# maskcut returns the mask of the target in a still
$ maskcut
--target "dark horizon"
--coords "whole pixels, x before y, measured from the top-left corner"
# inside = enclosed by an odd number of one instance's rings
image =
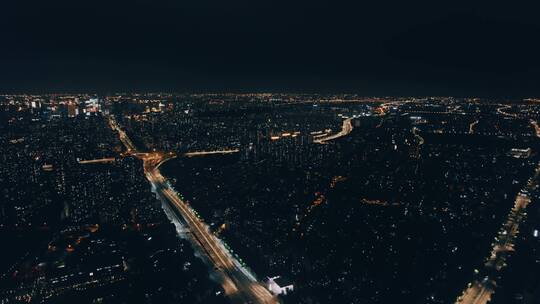
[[[65,1],[48,2],[26,1],[1,5],[3,13],[0,32],[4,42],[0,55],[0,93],[49,92],[143,92],[148,91],[193,92],[264,92],[355,93],[366,96],[459,96],[515,98],[540,96],[540,60],[537,55],[540,20],[535,17],[536,8],[532,6],[513,7],[494,4],[439,4],[426,2],[341,5],[324,1],[303,1],[287,5],[283,2],[255,4],[245,1],[225,3],[206,1],[180,3],[170,0],[142,1],[118,1],[112,4],[97,0],[91,4],[76,4]]]

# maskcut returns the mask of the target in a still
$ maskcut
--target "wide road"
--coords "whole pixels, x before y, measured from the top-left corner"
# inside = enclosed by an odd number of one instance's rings
[[[200,151],[188,152],[184,154],[184,156],[189,157],[199,156],[216,155],[232,154],[237,153],[241,150],[238,149],[231,149],[227,150],[223,150],[205,151]]]
[[[489,273],[496,273],[506,266],[506,261],[510,252],[514,251],[514,243],[519,233],[519,224],[525,220],[524,214],[528,205],[532,202],[528,195],[529,191],[536,187],[538,179],[540,175],[540,163],[538,163],[535,173],[529,180],[523,189],[515,198],[514,205],[498,233],[489,256],[486,260],[482,272]],[[495,291],[496,284],[495,279],[485,275],[482,280],[476,280],[468,285],[467,287],[454,303],[458,304],[485,304],[489,302]]]
[[[530,120],[530,122],[533,127],[535,131],[535,135],[536,137],[540,137],[540,127],[537,121],[533,120]]]
[[[470,123],[469,128],[469,134],[474,134],[475,131],[474,130],[475,127],[479,122],[478,118],[477,120],[473,121],[475,122]]]
[[[103,158],[101,159],[83,160],[79,160],[78,163],[81,164],[89,164],[104,163],[108,163],[113,162],[117,159],[115,158]]]
[[[337,139],[338,138],[343,137],[351,133],[353,129],[352,123],[352,118],[348,118],[344,120],[343,121],[342,125],[342,129],[340,132],[326,136],[318,138],[313,140],[314,143],[322,144],[326,144],[326,142]]]
[[[127,135],[117,124],[112,117],[110,123],[112,129],[118,132],[120,139],[130,154],[140,157],[144,162],[144,168],[145,174],[148,180],[153,186],[159,196],[168,202],[170,207],[174,210],[181,216],[183,221],[189,229],[190,240],[198,248],[200,253],[214,266],[214,270],[218,277],[226,295],[235,303],[278,303],[277,299],[260,283],[256,279],[246,268],[241,265],[223,245],[223,244],[215,235],[211,233],[209,227],[197,217],[193,211],[178,195],[171,187],[159,170],[159,165],[168,159],[176,156],[171,153],[162,153],[158,152],[150,153],[139,153]]]
[[[510,105],[500,105],[500,107],[496,109],[496,112],[502,115],[510,117],[517,118],[518,116],[517,114],[508,112],[504,110],[512,109],[511,108],[513,107]]]
[[[414,127],[413,126],[412,132],[415,137],[418,141],[418,145],[420,146],[424,144],[425,142],[424,138],[418,133],[418,128]]]
[[[507,266],[506,262],[508,255],[514,250],[514,243],[519,233],[519,226],[525,219],[525,214],[527,206],[531,203],[530,192],[537,187],[540,176],[540,162],[539,162],[533,175],[515,198],[514,205],[498,233],[490,253],[484,265],[483,270],[487,273],[494,273],[498,272]],[[495,292],[496,283],[494,279],[486,275],[481,281],[477,280],[468,284],[467,288],[463,291],[462,295],[457,298],[455,304],[484,304],[488,303]],[[512,107],[508,105],[503,105],[497,109],[498,113],[506,116],[517,117],[516,115],[503,111]],[[530,121],[534,128],[536,137],[540,139],[540,128],[535,120]]]
[[[193,212],[191,208],[184,203],[174,191],[168,185],[158,169],[153,169],[146,172],[147,179],[149,180],[161,196],[169,202],[182,216],[185,222],[190,229],[191,234],[195,242],[207,257],[209,261],[213,263],[216,271],[220,274],[222,282],[221,282],[226,294],[235,302],[240,303],[277,303],[268,290],[258,283],[224,247],[220,241],[210,232],[207,225],[200,220]]]

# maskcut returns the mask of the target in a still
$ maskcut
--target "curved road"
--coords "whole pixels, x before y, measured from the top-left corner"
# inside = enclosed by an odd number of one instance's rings
[[[318,138],[313,140],[314,143],[322,144],[326,144],[326,142],[342,137],[343,137],[351,133],[353,129],[352,123],[352,118],[348,118],[344,120],[343,121],[342,125],[342,129],[340,132],[326,136]]]

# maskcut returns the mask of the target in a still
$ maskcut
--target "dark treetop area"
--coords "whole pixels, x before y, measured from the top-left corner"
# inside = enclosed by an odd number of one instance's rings
[[[103,1],[41,1],[24,0],[20,1],[1,1],[0,36],[2,40],[0,51],[0,91],[9,92],[106,92],[142,90],[195,91],[349,91],[368,95],[539,96],[538,88],[540,61],[537,55],[540,24],[535,5],[510,3],[450,1],[356,1],[352,4],[341,1],[211,1],[135,0]]]

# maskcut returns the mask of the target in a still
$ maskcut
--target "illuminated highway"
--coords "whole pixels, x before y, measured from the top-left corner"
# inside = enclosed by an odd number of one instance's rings
[[[497,272],[507,266],[506,261],[508,254],[514,251],[514,242],[519,232],[519,225],[525,218],[525,212],[527,207],[531,202],[528,192],[537,187],[540,174],[540,162],[538,162],[534,175],[530,178],[525,186],[516,197],[513,207],[507,217],[507,219],[495,238],[492,249],[484,265],[485,269],[489,272]],[[458,297],[456,304],[484,304],[489,302],[493,293],[495,292],[496,282],[487,275],[480,281],[477,280],[468,284],[467,288],[463,291],[462,295]],[[512,107],[508,105],[498,107],[497,112],[503,115],[513,117],[517,117],[517,115],[503,111]],[[540,139],[540,128],[535,120],[530,121],[536,132],[535,136]]]
[[[414,127],[413,127],[412,131],[415,137],[418,141],[418,144],[419,146],[424,144],[425,140],[424,139],[421,135],[418,134],[418,128]]]
[[[500,107],[496,109],[497,113],[501,114],[502,115],[510,117],[517,118],[518,116],[519,115],[511,113],[504,111],[512,108],[511,105],[501,105]]]
[[[469,132],[470,134],[474,134],[475,130],[474,132],[474,128],[479,122],[479,120],[476,120],[470,124],[469,127]]]
[[[239,149],[231,149],[229,150],[225,150],[205,151],[200,151],[190,152],[183,154],[184,156],[188,157],[201,156],[212,155],[227,154],[231,154],[236,153],[240,151]]]
[[[540,137],[540,126],[539,126],[537,121],[531,120],[530,122],[533,127],[535,131],[535,135],[536,137]]]
[[[78,163],[81,164],[89,164],[104,163],[108,163],[113,162],[117,159],[113,158],[103,158],[101,159],[83,160],[79,160]]]
[[[343,137],[351,133],[353,129],[352,123],[352,118],[348,118],[344,120],[343,121],[342,125],[342,129],[340,132],[326,136],[320,137],[313,140],[314,143],[322,144],[326,144],[328,141],[335,140],[335,139]]]
[[[113,130],[118,132],[119,138],[124,146],[126,147],[127,151],[127,153],[134,153],[138,152],[136,147],[131,140],[127,135],[118,125],[114,119],[115,118],[109,117],[109,124],[110,126]]]
[[[212,264],[226,295],[235,303],[278,303],[277,299],[260,283],[256,279],[225,247],[222,241],[217,238],[210,230],[208,226],[198,217],[192,208],[187,205],[171,187],[166,179],[159,171],[159,166],[167,160],[177,156],[173,153],[154,152],[150,153],[139,153],[127,135],[117,124],[112,117],[110,123],[112,129],[117,131],[122,142],[126,146],[127,152],[144,160],[144,171],[147,178],[159,196],[168,203],[178,217],[189,229],[188,237],[202,255]]]
[[[492,273],[497,272],[507,266],[506,261],[509,254],[514,251],[514,242],[519,232],[519,225],[525,218],[525,211],[528,205],[531,201],[528,195],[529,191],[537,186],[537,180],[540,175],[540,162],[537,166],[534,176],[529,179],[527,184],[516,197],[513,207],[508,215],[506,220],[495,238],[490,254],[485,262],[484,267],[486,273]],[[485,275],[482,279],[469,283],[467,287],[463,292],[461,296],[457,299],[456,304],[485,304],[489,302],[495,290],[496,284],[495,279]]]

